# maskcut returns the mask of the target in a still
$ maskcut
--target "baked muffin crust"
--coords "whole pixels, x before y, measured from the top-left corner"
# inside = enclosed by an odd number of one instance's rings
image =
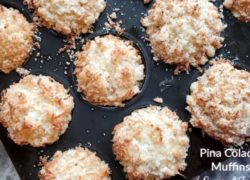
[[[0,61],[0,71],[5,73],[9,73],[22,65],[26,60],[29,54],[32,49],[32,45],[34,34],[34,25],[28,22],[27,20],[19,11],[12,8],[7,8],[4,6],[0,5]]]
[[[41,75],[37,76],[33,75],[28,75],[21,79],[19,82],[12,85],[2,93],[2,100],[0,104],[0,123],[8,130],[9,136],[16,144],[23,145],[30,145],[34,147],[42,147],[47,144],[51,144],[58,140],[60,135],[62,135],[66,130],[71,119],[71,113],[74,106],[73,98],[69,95],[67,90],[59,83],[50,77]]]
[[[113,151],[116,156],[116,158],[123,166],[129,180],[135,179],[150,180],[169,178],[176,175],[181,171],[185,169],[186,165],[185,160],[189,146],[189,139],[186,133],[188,126],[188,124],[179,120],[179,118],[176,114],[165,107],[149,106],[149,107],[137,110],[135,110],[132,114],[125,117],[122,123],[116,125],[113,131],[114,136],[113,139]]]
[[[82,180],[110,180],[111,178],[109,177],[110,171],[108,165],[104,162],[92,152],[86,148],[76,147],[76,148],[65,151],[64,152],[58,151],[53,156],[52,160],[48,161],[43,161],[43,166],[39,174],[40,180],[73,180],[77,179]]]
[[[195,127],[200,128],[210,136],[213,138],[218,140],[225,144],[242,145],[247,137],[250,135],[250,126],[249,122],[250,116],[250,73],[244,70],[239,70],[233,67],[233,65],[228,61],[224,59],[220,59],[214,63],[214,65],[207,70],[202,76],[198,78],[198,81],[193,83],[190,88],[191,94],[187,96],[188,111],[192,114],[190,123]]]
[[[42,0],[44,1],[38,0],[26,0],[27,4],[35,10],[35,14],[39,21],[45,26],[65,35],[73,36],[74,35],[78,35],[81,33],[85,33],[89,32],[89,31],[100,15],[104,10],[106,6],[106,2],[103,0],[74,0]]]
[[[107,106],[124,106],[124,101],[129,100],[134,96],[140,92],[141,81],[144,79],[144,66],[142,63],[142,58],[140,55],[138,50],[134,47],[130,41],[122,39],[116,36],[112,35],[107,35],[103,37],[97,37],[93,40],[87,42],[83,47],[83,51],[77,54],[77,57],[75,63],[75,74],[77,79],[78,87],[78,91],[83,94],[85,99],[91,103],[98,105]]]
[[[147,29],[146,31],[156,60],[160,59],[169,64],[173,64],[177,65],[175,73],[185,70],[188,70],[190,65],[198,68],[200,66],[204,64],[208,61],[208,57],[214,57],[216,49],[222,47],[223,38],[221,36],[221,32],[224,30],[225,26],[222,22],[222,15],[219,13],[218,8],[209,1],[205,0],[157,0],[148,13],[148,17],[142,18],[142,25]]]
[[[226,0],[224,1],[224,5],[227,9],[231,10],[231,11],[234,16],[242,21],[246,22],[250,22],[250,1],[248,0]]]

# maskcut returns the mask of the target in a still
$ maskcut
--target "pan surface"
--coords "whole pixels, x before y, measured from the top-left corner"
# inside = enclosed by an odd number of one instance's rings
[[[152,104],[157,104],[152,100],[156,97],[162,97],[164,101],[163,105],[168,107],[179,115],[182,120],[188,122],[190,118],[190,114],[185,110],[186,104],[185,100],[191,84],[201,73],[192,68],[189,74],[185,73],[175,76],[173,72],[174,68],[161,62],[157,63],[153,62],[150,48],[147,44],[141,37],[145,36],[145,32],[141,29],[140,18],[146,13],[153,3],[148,5],[144,5],[142,0],[107,0],[107,7],[95,25],[94,34],[81,36],[85,39],[91,39],[103,30],[104,24],[107,20],[107,13],[110,14],[114,8],[119,8],[118,16],[122,21],[122,26],[125,27],[125,31],[129,38],[137,43],[143,52],[147,67],[146,77],[141,94],[122,108],[104,108],[95,106],[83,100],[76,91],[74,80],[72,77],[72,70],[71,66],[66,66],[66,62],[70,60],[67,53],[58,54],[58,50],[64,46],[63,36],[41,26],[38,30],[38,34],[42,40],[40,44],[41,48],[34,51],[23,67],[29,70],[34,74],[44,74],[52,76],[58,81],[64,84],[65,87],[70,88],[70,93],[74,97],[75,107],[72,116],[72,120],[66,133],[55,143],[44,148],[33,148],[29,146],[18,146],[12,140],[7,137],[7,131],[0,125],[0,137],[19,174],[22,179],[38,179],[37,174],[39,170],[39,156],[44,155],[52,155],[58,150],[65,150],[80,145],[88,147],[92,150],[97,152],[98,155],[109,164],[112,172],[112,179],[119,180],[126,179],[121,166],[114,160],[114,156],[112,152],[112,131],[114,126],[122,121],[123,117],[129,114],[135,109]],[[228,26],[223,34],[225,38],[225,46],[218,50],[216,55],[221,55],[235,62],[239,67],[250,70],[250,24],[243,23],[233,17],[229,11],[224,10],[225,21]],[[218,142],[206,136],[204,138],[200,130],[192,128],[192,132],[189,132],[191,146],[187,158],[187,169],[182,173],[189,179],[193,178],[211,167],[211,162],[217,162],[225,160],[225,157],[217,158],[200,158],[200,149],[204,148],[212,150],[223,150],[223,146]],[[0,4],[18,9],[29,19],[33,18],[27,7],[23,5],[21,0],[0,0]],[[11,83],[19,81],[20,77],[15,71],[10,74],[0,74],[0,91],[7,88]],[[82,42],[77,42],[77,50],[81,50]],[[181,176],[176,176],[171,179],[185,179]],[[222,3],[220,1],[214,3],[218,6]],[[37,58],[37,51],[41,54]],[[202,68],[207,68],[207,64]],[[215,175],[212,177],[221,177]],[[223,177],[227,179],[225,174]]]

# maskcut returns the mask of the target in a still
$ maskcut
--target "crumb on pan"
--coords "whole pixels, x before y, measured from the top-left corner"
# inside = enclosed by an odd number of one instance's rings
[[[156,97],[152,100],[155,102],[161,104],[163,103],[163,99],[160,97]]]
[[[125,28],[122,28],[122,20],[119,20],[115,11],[114,11],[109,15],[107,15],[107,20],[109,21],[105,22],[104,26],[105,24],[105,28],[103,28],[109,31],[113,29],[118,33],[121,34],[123,34],[125,30]]]
[[[26,0],[26,3],[35,10],[36,20],[45,26],[65,35],[69,35],[70,36],[74,35],[78,35],[82,33],[86,33],[90,31],[93,25],[104,10],[106,6],[106,2],[103,0],[93,0],[89,1],[85,0],[79,0],[75,1],[69,0],[42,0],[44,1],[38,0]]]
[[[30,71],[26,69],[22,68],[17,68],[16,71],[20,76],[26,76],[30,74]]]
[[[52,160],[48,161],[49,160],[43,158],[41,162],[43,166],[40,172],[39,171],[39,176],[40,180],[49,180],[53,179],[68,180],[82,179],[105,180],[110,180],[109,173],[110,175],[110,170],[107,164],[98,157],[97,158],[96,153],[92,152],[86,148],[76,147],[76,148],[65,151],[64,152],[58,151],[53,155]]]
[[[59,83],[50,77],[41,75],[36,76],[34,75],[28,75],[23,78],[17,83],[15,83],[2,92],[2,100],[0,104],[0,123],[8,130],[9,136],[16,144],[23,145],[30,145],[34,147],[41,147],[47,144],[51,144],[58,140],[60,135],[62,135],[66,130],[71,119],[71,113],[74,106],[73,98],[69,95],[67,90]]]
[[[87,42],[83,47],[83,51],[77,54],[77,57],[75,63],[75,74],[77,79],[78,87],[78,91],[84,94],[85,99],[92,103],[97,105],[110,106],[124,106],[123,102],[130,99],[134,96],[140,92],[141,83],[144,78],[144,66],[142,62],[142,58],[137,50],[130,41],[122,39],[116,36],[112,35],[107,35],[103,37],[97,37],[93,40]]]
[[[216,49],[222,47],[223,38],[221,37],[221,33],[226,27],[222,22],[223,15],[219,12],[217,7],[207,0],[191,0],[187,1],[179,0],[157,0],[149,11],[147,16],[141,20],[143,26],[146,27],[149,40],[156,60],[160,59],[169,64],[173,64],[177,65],[175,73],[177,74],[181,71],[185,71],[189,70],[189,66],[199,67],[199,66],[204,64],[208,61],[208,57],[214,57]]]
[[[169,178],[178,174],[186,168],[186,164],[185,160],[189,146],[189,139],[186,133],[188,126],[187,122],[182,122],[176,114],[165,107],[149,106],[149,107],[137,110],[136,110],[124,118],[122,123],[116,125],[113,131],[114,136],[113,139],[113,151],[117,160],[124,166],[124,170],[127,174],[128,179],[140,179],[144,180],[151,179],[160,179]]]
[[[147,4],[151,2],[153,0],[143,0],[144,4]]]
[[[187,109],[191,114],[191,124],[195,127],[201,128],[204,131],[210,136],[220,141],[224,144],[242,145],[244,142],[246,137],[250,137],[249,131],[250,127],[249,123],[250,115],[250,73],[244,70],[239,70],[233,67],[232,63],[222,58],[213,63],[213,64],[202,76],[198,78],[198,81],[193,83],[190,88],[191,94],[187,96],[187,102],[188,106]]]
[[[117,19],[117,16],[116,12],[113,12],[110,14],[110,18],[115,19]]]
[[[119,12],[120,10],[120,8],[114,8],[113,11],[115,12]]]
[[[30,53],[32,49],[33,40],[34,34],[34,29],[35,29],[33,24],[28,22],[26,18],[19,11],[12,8],[7,8],[1,5],[0,6],[0,71],[5,73],[9,73],[22,65],[26,60]]]
[[[234,16],[242,21],[246,22],[250,22],[250,1],[248,0],[226,0],[224,1],[224,5],[227,9],[231,10],[231,11]]]

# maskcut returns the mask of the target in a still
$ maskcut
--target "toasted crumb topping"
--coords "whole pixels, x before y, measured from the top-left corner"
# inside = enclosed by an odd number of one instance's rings
[[[108,165],[104,162],[92,152],[86,148],[76,147],[76,148],[68,150],[64,152],[58,151],[53,156],[51,161],[43,161],[43,166],[39,174],[40,180],[73,180],[77,179],[82,180],[110,180],[111,178],[109,177],[110,171]]]
[[[246,22],[250,22],[250,1],[248,0],[226,0],[224,1],[224,5],[227,9],[231,10],[231,11],[235,17],[241,20]]]
[[[148,16],[142,19],[142,25],[146,27],[149,40],[151,44],[153,52],[156,60],[162,59],[165,63],[177,65],[176,74],[184,70],[188,70],[190,65],[198,68],[199,66],[204,64],[208,61],[208,57],[214,56],[216,49],[222,47],[222,41],[224,40],[221,36],[221,32],[224,30],[225,26],[222,22],[222,16],[219,12],[217,7],[207,0],[157,0],[148,13]]]
[[[93,25],[100,15],[104,10],[106,6],[106,2],[103,0],[73,0],[75,1],[69,0],[29,0],[25,2],[35,9],[35,13],[39,21],[45,26],[52,29],[65,35],[78,35],[81,33],[86,33],[90,30],[92,25]]]
[[[68,127],[68,125],[71,119],[71,112],[74,106],[73,99],[68,93],[68,92],[64,87],[49,76],[41,76],[30,75],[23,77],[19,82],[12,85],[2,93],[2,100],[0,104],[0,122],[8,131],[10,137],[16,144],[23,145],[30,145],[34,147],[41,147],[47,144],[51,144],[58,140],[60,135],[62,135]]]
[[[165,107],[150,106],[148,107],[134,111],[132,114],[125,117],[122,123],[116,125],[113,131],[114,136],[113,139],[113,151],[116,156],[116,159],[122,164],[129,180],[140,179],[144,180],[153,179],[162,179],[174,176],[186,168],[185,160],[189,146],[189,139],[186,133],[188,127],[187,123],[181,121],[176,114]]]
[[[83,46],[83,51],[77,54],[77,57],[75,63],[75,74],[77,79],[78,85],[78,91],[84,94],[84,97],[90,102],[97,105],[110,106],[124,106],[123,102],[130,99],[134,96],[140,92],[141,81],[144,79],[144,66],[142,63],[142,58],[139,54],[138,50],[134,47],[130,41],[122,39],[113,35],[107,35],[103,37],[96,37],[95,39],[88,42]]]
[[[7,8],[1,5],[0,6],[0,71],[5,73],[9,73],[22,65],[26,60],[32,48],[32,44],[34,35],[34,28],[33,24],[28,22],[27,20],[19,11],[12,8]]]
[[[201,128],[204,131],[210,136],[226,144],[242,145],[246,137],[249,137],[250,133],[250,121],[249,123],[250,115],[250,73],[244,70],[235,69],[231,63],[224,59],[220,59],[213,64],[202,76],[198,78],[198,81],[193,83],[190,88],[191,94],[187,96],[188,109],[192,115],[191,124],[195,127]]]

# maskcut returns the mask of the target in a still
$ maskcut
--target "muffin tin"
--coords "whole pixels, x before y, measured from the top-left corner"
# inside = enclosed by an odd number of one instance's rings
[[[30,70],[34,74],[43,74],[50,75],[58,81],[64,84],[66,88],[70,87],[70,93],[74,97],[75,107],[72,116],[72,120],[66,133],[55,143],[44,148],[33,148],[29,146],[19,146],[7,137],[7,131],[0,125],[0,137],[8,152],[19,174],[22,179],[38,179],[37,174],[40,168],[38,165],[39,161],[39,156],[44,155],[52,156],[57,150],[65,150],[80,145],[88,147],[109,164],[112,172],[111,177],[116,180],[121,180],[126,178],[122,168],[114,158],[112,151],[112,131],[114,126],[122,121],[123,117],[129,114],[135,109],[152,104],[157,104],[152,100],[156,97],[162,97],[164,101],[162,105],[168,107],[179,115],[182,120],[188,122],[190,118],[190,114],[185,110],[186,104],[185,100],[191,84],[201,73],[193,68],[188,74],[184,72],[177,76],[174,76],[174,67],[165,64],[161,62],[153,62],[150,48],[142,38],[145,34],[141,27],[140,19],[147,11],[153,3],[148,5],[144,5],[142,0],[107,0],[107,6],[105,12],[101,14],[100,18],[95,25],[94,34],[81,35],[85,39],[90,39],[100,34],[103,30],[104,24],[107,20],[106,15],[111,13],[113,8],[121,8],[120,12],[117,13],[119,19],[121,19],[125,28],[125,37],[135,41],[144,56],[146,67],[146,78],[141,93],[128,102],[125,107],[117,108],[106,108],[95,106],[83,100],[75,88],[75,84],[72,76],[73,68],[72,61],[70,66],[66,66],[66,62],[70,60],[67,53],[58,54],[58,50],[64,46],[63,36],[43,27],[39,28],[38,33],[42,40],[40,44],[41,48],[35,50],[23,67]],[[250,24],[243,23],[234,18],[229,11],[224,10],[225,21],[228,25],[223,35],[225,38],[225,46],[218,50],[216,55],[221,55],[233,61],[238,66],[244,69],[249,69],[250,65]],[[210,169],[211,162],[217,162],[225,160],[225,157],[219,158],[200,158],[199,152],[201,148],[208,148],[212,150],[223,150],[222,144],[206,136],[202,136],[201,131],[190,126],[191,132],[189,132],[190,140],[190,147],[187,159],[187,169],[182,173],[189,179],[201,174],[204,170]],[[20,10],[30,20],[32,16],[26,6],[24,6],[20,0],[0,0],[0,3]],[[4,89],[14,82],[18,81],[20,77],[15,71],[10,74],[0,74],[0,90]],[[79,40],[77,43],[77,50],[82,49],[82,44]],[[210,177],[217,177],[221,174],[214,172]],[[171,179],[186,179],[181,176],[176,176]],[[215,4],[219,6],[222,1],[216,1]],[[207,63],[203,68],[209,67]],[[41,55],[37,57],[38,51]],[[63,73],[67,70],[67,75]],[[222,176],[227,179],[226,175]]]

